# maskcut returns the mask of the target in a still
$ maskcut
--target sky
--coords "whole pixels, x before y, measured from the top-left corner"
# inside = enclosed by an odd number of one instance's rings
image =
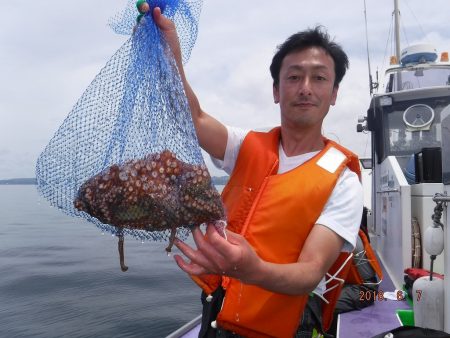
[[[363,157],[370,157],[370,135],[356,132],[358,116],[364,116],[370,102],[365,22],[364,17],[364,0],[322,0],[312,1],[290,0],[277,1],[255,0],[204,0],[199,24],[199,35],[186,68],[186,74],[201,103],[203,109],[227,125],[253,129],[270,127],[279,124],[279,107],[273,103],[272,88],[269,66],[277,46],[293,33],[320,24],[326,27],[331,37],[342,46],[349,56],[350,68],[339,89],[336,105],[330,109],[323,126],[324,135],[340,143]],[[126,6],[127,0],[82,0],[63,2],[54,0],[20,1],[0,0],[0,179],[34,177],[36,160],[81,95],[103,66],[129,37],[114,34],[107,24],[108,20]],[[448,27],[450,0],[430,0],[427,7],[422,0],[400,0],[402,46],[418,43],[433,43],[439,51],[450,51],[450,31]],[[391,31],[393,0],[366,0],[369,50],[372,73],[379,70],[380,80],[393,50]],[[222,171],[213,168],[209,159],[204,156],[212,175],[224,175]]]

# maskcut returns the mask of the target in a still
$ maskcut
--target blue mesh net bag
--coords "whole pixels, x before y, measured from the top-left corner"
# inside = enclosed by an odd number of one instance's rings
[[[36,174],[39,192],[55,206],[70,215],[84,218],[95,224],[103,231],[111,232],[123,240],[123,235],[131,235],[142,240],[166,240],[170,238],[169,252],[174,236],[185,238],[191,226],[224,219],[224,212],[220,197],[212,182],[201,153],[192,120],[188,103],[173,55],[149,12],[136,24],[137,11],[134,0],[128,2],[124,11],[111,19],[110,25],[116,33],[132,35],[107,63],[84,92],[38,159],[36,169]],[[151,8],[160,7],[164,15],[175,22],[181,45],[183,62],[187,61],[197,36],[197,26],[202,0],[147,0]]]

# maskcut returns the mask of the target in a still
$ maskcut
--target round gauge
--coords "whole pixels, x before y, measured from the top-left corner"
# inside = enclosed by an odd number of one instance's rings
[[[434,110],[430,106],[423,104],[418,104],[411,106],[404,111],[403,118],[404,122],[407,126],[411,128],[416,129],[422,128],[430,125],[434,118]]]

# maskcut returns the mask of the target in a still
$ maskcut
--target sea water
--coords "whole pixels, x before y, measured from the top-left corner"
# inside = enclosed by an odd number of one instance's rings
[[[34,185],[0,185],[0,337],[159,337],[165,336],[201,313],[199,289],[165,252],[166,242],[142,242],[131,238],[125,238],[125,262],[129,269],[126,273],[121,271],[117,246],[118,238],[108,234],[102,234],[98,228],[83,219],[71,217],[52,207],[37,192]]]

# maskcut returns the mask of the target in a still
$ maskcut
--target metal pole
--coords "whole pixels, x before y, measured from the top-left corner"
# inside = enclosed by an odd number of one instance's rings
[[[394,25],[395,41],[396,53],[397,61],[400,65],[400,59],[401,55],[400,46],[401,42],[400,41],[400,13],[399,9],[398,0],[394,0]],[[400,91],[402,88],[402,82],[401,71],[397,71],[397,91]]]
[[[450,248],[450,226],[449,228],[450,220],[450,214],[447,207],[446,217],[446,221],[444,224],[444,276],[445,274],[444,283],[444,331],[450,334],[450,277],[450,254],[449,256]],[[449,197],[445,196],[436,196],[432,199],[436,199],[444,202],[449,202]],[[450,192],[450,188],[449,184],[444,186],[444,190],[448,195]]]
[[[450,148],[450,108],[446,107],[441,113],[441,129],[442,151],[442,166],[444,189],[444,195],[437,195],[432,198],[436,201],[441,201],[447,204],[447,208],[444,209],[444,242],[444,319],[444,331],[450,334],[450,256],[450,214],[448,206],[450,205],[449,201],[450,193],[450,152],[448,151]]]
[[[394,22],[395,32],[396,52],[396,56],[399,62],[400,62],[400,26],[400,13],[398,5],[398,0],[394,0],[394,16],[395,20]]]

